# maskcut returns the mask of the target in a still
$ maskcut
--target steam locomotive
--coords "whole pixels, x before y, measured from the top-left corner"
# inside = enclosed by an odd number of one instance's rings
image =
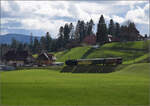
[[[110,65],[116,64],[114,65],[122,64],[122,58],[121,57],[117,57],[115,58],[101,58],[87,59],[77,59],[67,60],[65,63],[66,65],[71,66],[85,64],[91,64],[95,65],[99,64],[103,65],[107,65],[112,64]]]

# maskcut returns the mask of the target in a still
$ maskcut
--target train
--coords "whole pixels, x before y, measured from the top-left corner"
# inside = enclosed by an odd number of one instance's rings
[[[114,58],[101,58],[87,59],[73,59],[67,60],[66,59],[65,64],[69,66],[80,65],[91,65],[89,64],[95,65],[99,65],[97,64],[104,65],[115,65],[122,64],[123,59],[121,58],[123,57],[118,57]]]

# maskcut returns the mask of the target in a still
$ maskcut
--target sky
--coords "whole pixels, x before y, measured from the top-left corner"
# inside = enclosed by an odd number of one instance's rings
[[[48,31],[53,38],[57,38],[58,37],[58,33],[60,26],[64,26],[66,22],[68,24],[72,22],[74,26],[75,26],[78,20],[83,20],[86,22],[90,20],[92,18],[95,24],[94,31],[96,31],[96,27],[100,17],[103,13],[103,15],[107,24],[109,23],[110,19],[112,19],[116,22],[118,22],[122,25],[123,24],[128,20],[133,21],[138,29],[142,35],[147,34],[149,35],[149,1],[137,1],[133,0],[135,1],[0,1],[1,3],[1,8],[0,12],[1,16],[0,25],[1,23],[1,28],[0,35],[11,33],[25,34],[30,35],[32,32],[33,36],[44,36]]]

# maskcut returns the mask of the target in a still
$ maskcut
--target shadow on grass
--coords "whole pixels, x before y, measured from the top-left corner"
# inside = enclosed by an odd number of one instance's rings
[[[82,59],[84,59],[91,53],[95,50],[94,48],[90,48],[81,58]]]
[[[61,72],[65,72],[78,73],[107,73],[114,72],[116,67],[116,65],[109,65],[105,66],[99,65],[78,65],[76,66],[66,66],[62,68]]]

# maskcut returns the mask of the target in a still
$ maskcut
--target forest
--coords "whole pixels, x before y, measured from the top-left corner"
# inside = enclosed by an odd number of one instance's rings
[[[110,19],[110,21],[108,25],[106,24],[105,19],[103,15],[101,15],[98,24],[96,25],[97,27],[95,34],[93,30],[94,25],[95,25],[93,20],[91,19],[90,21],[86,22],[83,20],[78,20],[78,21],[75,27],[73,24],[74,23],[67,23],[63,26],[60,26],[58,35],[59,37],[55,39],[52,38],[50,33],[46,31],[46,35],[41,37],[39,41],[36,37],[32,36],[32,34],[31,32],[30,38],[30,42],[29,44],[25,43],[22,43],[14,39],[13,38],[11,44],[1,44],[0,46],[1,50],[1,56],[9,50],[26,50],[32,53],[32,54],[39,53],[42,51],[50,52],[54,52],[63,50],[78,46],[80,46],[83,42],[84,44],[84,39],[88,36],[95,36],[96,40],[95,43],[101,45],[102,45],[109,42],[108,34],[109,35],[110,35],[116,40],[113,40],[118,42],[127,41],[134,41],[141,40],[142,36],[139,31],[138,31],[134,22],[128,21],[124,25],[120,25],[120,23],[114,22],[113,19]],[[147,37],[147,35],[144,36]]]

